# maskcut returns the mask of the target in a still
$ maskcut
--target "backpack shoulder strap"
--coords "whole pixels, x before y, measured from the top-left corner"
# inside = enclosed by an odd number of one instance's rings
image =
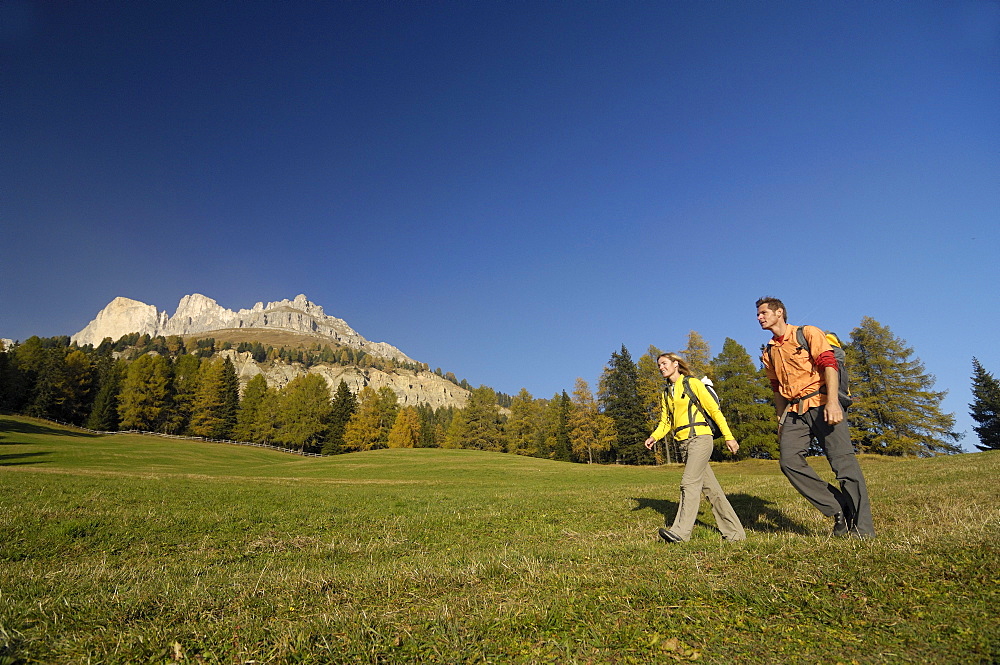
[[[806,338],[804,330],[806,326],[802,325],[797,328],[796,333],[796,337],[800,348],[804,348],[812,360],[812,354],[810,346],[807,338]]]

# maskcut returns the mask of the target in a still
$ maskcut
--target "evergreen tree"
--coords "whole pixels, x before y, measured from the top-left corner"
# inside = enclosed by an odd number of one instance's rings
[[[693,375],[698,378],[706,376],[714,379],[711,374],[711,366],[710,359],[711,355],[709,345],[698,332],[691,330],[689,333],[687,346],[680,354],[685,360]]]
[[[616,461],[627,464],[650,463],[655,459],[643,444],[648,435],[646,428],[646,416],[638,390],[638,380],[637,369],[626,347],[622,345],[620,353],[613,352],[608,366],[602,374],[599,386],[599,401],[605,414],[613,420],[617,436],[615,444],[609,449],[607,459],[612,462]]]
[[[232,435],[237,441],[254,442],[259,442],[263,441],[258,428],[258,418],[261,412],[265,400],[274,398],[273,394],[269,393],[267,382],[263,374],[258,374],[249,380],[244,391],[244,395],[237,412],[237,421]]]
[[[158,355],[142,355],[129,364],[122,386],[119,401],[120,428],[125,430],[162,431],[171,403],[171,368],[165,357]]]
[[[173,407],[169,415],[166,430],[171,433],[188,432],[193,410],[202,364],[209,362],[196,355],[182,354],[174,360],[172,368],[172,383]]]
[[[198,375],[197,387],[192,404],[192,413],[188,429],[193,435],[215,439],[224,439],[230,436],[236,422],[238,403],[238,385],[235,381],[235,370],[228,357],[215,359],[204,363]]]
[[[294,379],[285,387],[280,396],[280,412],[279,427],[275,437],[277,443],[286,447],[307,452],[319,452],[325,440],[331,413],[331,398],[328,385],[324,378],[316,374],[305,374]]]
[[[851,343],[846,350],[851,389],[854,402],[848,413],[852,439],[861,452],[900,455],[930,456],[934,454],[962,452],[956,443],[962,436],[954,431],[954,415],[941,412],[941,403],[947,392],[932,390],[935,378],[926,373],[920,359],[912,358],[913,350],[887,328],[870,317],[864,317],[860,326],[851,331]]]
[[[481,386],[470,391],[469,399],[463,411],[464,428],[461,447],[492,451],[503,451],[503,443],[499,412],[495,392],[487,386]]]
[[[570,443],[576,458],[592,464],[595,460],[595,454],[609,449],[615,440],[614,424],[610,417],[600,412],[596,401],[586,381],[577,377],[572,400],[572,408],[568,421]]]
[[[446,429],[445,437],[441,444],[441,448],[454,449],[464,448],[466,425],[464,415],[464,411],[460,409],[455,413]]]
[[[742,345],[730,338],[726,338],[721,353],[712,360],[711,371],[715,378],[714,386],[719,397],[721,408],[732,431],[740,446],[737,458],[778,458],[777,425],[773,404],[773,392],[762,368],[756,368],[753,359]]]
[[[387,444],[389,448],[411,448],[418,447],[421,439],[421,424],[420,417],[415,407],[403,407],[399,412],[389,433]]]
[[[979,424],[973,427],[981,442],[975,445],[982,451],[1000,449],[1000,382],[990,373],[985,370],[976,358],[973,358],[972,390],[974,401],[969,405],[971,417]]]
[[[324,455],[337,454],[345,451],[344,433],[348,423],[358,407],[358,400],[345,381],[341,378],[332,401],[330,423],[326,442],[322,451]]]
[[[96,364],[97,389],[90,413],[84,425],[88,428],[97,431],[117,431],[119,422],[118,405],[118,398],[125,368],[122,362],[114,359],[110,353],[104,353],[99,358]]]

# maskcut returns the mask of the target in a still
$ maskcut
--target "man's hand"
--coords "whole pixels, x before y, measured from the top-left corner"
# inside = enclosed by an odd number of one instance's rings
[[[738,451],[740,446],[736,440],[727,440],[725,443],[730,452],[734,454]]]
[[[844,415],[837,396],[836,394],[832,398],[828,396],[828,400],[824,408],[825,420],[830,425],[835,425],[844,420]]]
[[[652,437],[649,437],[644,443],[645,447],[650,450],[652,450],[655,444],[656,440]]]

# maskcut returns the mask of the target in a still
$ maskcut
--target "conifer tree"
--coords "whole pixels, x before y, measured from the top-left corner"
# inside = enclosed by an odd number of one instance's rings
[[[328,427],[331,409],[331,398],[327,382],[323,377],[316,374],[305,374],[294,379],[285,387],[281,394],[280,401],[281,407],[278,430],[276,434],[276,442],[287,447],[308,452],[319,452],[324,442]]]
[[[358,402],[356,397],[342,378],[332,400],[330,421],[327,439],[322,451],[324,455],[336,454],[344,452],[344,435],[347,424],[358,407]]]
[[[377,391],[366,385],[358,395],[358,408],[348,422],[344,433],[345,451],[355,451],[377,449],[387,447],[388,435],[396,416],[398,408],[398,399],[392,389],[384,386]]]
[[[851,332],[851,343],[847,349],[847,367],[854,404],[847,413],[852,439],[861,452],[894,455],[930,456],[935,454],[962,452],[956,444],[962,435],[953,431],[955,416],[941,412],[941,403],[947,392],[933,390],[934,377],[926,373],[922,361],[912,356],[914,350],[885,326],[870,317],[865,317],[859,326]]]
[[[660,373],[657,359],[664,351],[651,344],[647,352],[637,361],[638,389],[645,416],[645,432],[653,432],[660,418],[660,397],[665,387],[665,380]],[[657,464],[668,463],[679,458],[672,437],[666,437],[654,446],[653,453]]]
[[[685,360],[693,375],[698,378],[706,376],[715,379],[711,374],[712,370],[710,360],[711,354],[709,345],[697,331],[691,330],[688,336],[687,346],[680,354]]]
[[[264,438],[258,427],[258,419],[261,413],[265,400],[274,399],[275,394],[269,392],[267,381],[263,374],[258,374],[249,380],[244,391],[244,395],[237,412],[237,421],[232,435],[236,440],[248,442],[264,442]]]
[[[637,369],[626,347],[622,345],[620,353],[613,352],[610,360],[601,377],[599,385],[599,401],[605,414],[613,420],[617,437],[614,445],[610,448],[606,457],[609,461],[629,464],[650,463],[654,461],[653,454],[646,450],[643,443],[648,436],[646,425],[646,416],[638,390],[638,378]]]
[[[503,442],[499,411],[496,399],[496,393],[490,388],[485,385],[471,390],[467,404],[463,410],[464,430],[460,432],[462,441],[460,447],[492,451],[503,451]]]
[[[540,427],[540,420],[539,405],[528,390],[522,388],[518,394],[511,399],[510,414],[504,428],[504,448],[507,452],[534,457],[538,451],[538,431]]]
[[[979,424],[973,427],[981,442],[975,445],[982,451],[1000,449],[1000,382],[990,373],[985,370],[976,358],[973,358],[972,392],[974,401],[969,405],[971,417]]]
[[[587,382],[577,377],[572,399],[572,408],[568,420],[569,438],[572,449],[577,459],[591,463],[595,462],[595,454],[608,450],[617,437],[612,419],[601,412]]]
[[[96,383],[97,389],[95,398],[85,424],[87,428],[97,431],[117,431],[119,422],[118,405],[118,399],[124,372],[124,363],[114,359],[110,353],[104,353],[99,358],[96,364]]]
[[[120,428],[124,430],[161,431],[171,404],[171,369],[168,361],[164,356],[147,354],[139,357],[129,364],[122,386],[119,401]]]
[[[421,439],[421,424],[420,417],[415,407],[408,406],[401,408],[389,432],[387,444],[389,448],[413,448],[418,447]]]
[[[174,360],[172,370],[172,408],[167,420],[166,428],[168,432],[177,433],[188,431],[194,407],[199,378],[203,363],[209,362],[196,355],[182,354]]]
[[[721,408],[729,426],[740,446],[737,458],[744,459],[749,457],[778,459],[777,424],[773,404],[773,394],[763,369],[756,368],[753,359],[742,345],[730,338],[726,338],[721,353],[712,360],[712,373]]]
[[[215,439],[229,438],[236,423],[238,401],[238,384],[234,385],[235,381],[235,370],[228,357],[205,362],[198,374],[197,386],[192,404],[192,413],[188,429],[193,435]]]

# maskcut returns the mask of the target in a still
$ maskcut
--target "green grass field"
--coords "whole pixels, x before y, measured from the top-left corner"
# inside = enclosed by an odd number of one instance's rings
[[[1000,488],[1000,452],[925,459],[862,458],[880,535],[876,540],[830,539],[828,522],[791,489],[773,461],[718,464],[714,468],[750,535],[743,543],[723,543],[705,503],[693,541],[675,546],[656,542],[655,531],[675,512],[681,467],[616,467],[577,465],[494,453],[453,450],[386,450],[309,459],[258,448],[127,435],[94,436],[23,418],[0,417],[0,665],[19,663],[614,663],[992,663],[1000,660]],[[832,478],[821,457],[816,468]]]

